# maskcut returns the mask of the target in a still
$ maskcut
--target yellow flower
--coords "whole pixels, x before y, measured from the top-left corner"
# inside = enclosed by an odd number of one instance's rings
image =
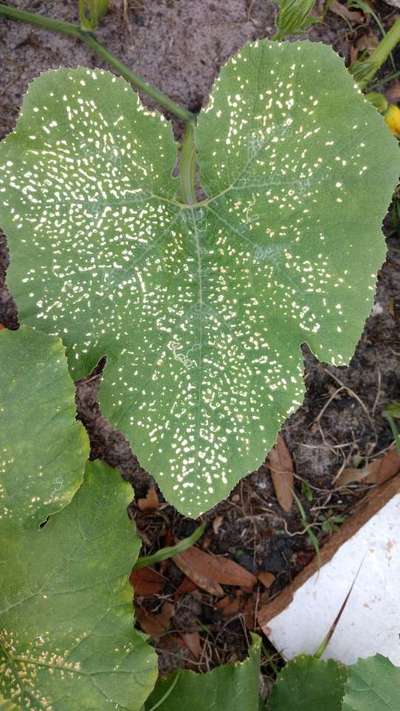
[[[389,107],[385,114],[384,118],[386,123],[389,127],[393,134],[400,138],[400,108],[395,105],[389,105]]]

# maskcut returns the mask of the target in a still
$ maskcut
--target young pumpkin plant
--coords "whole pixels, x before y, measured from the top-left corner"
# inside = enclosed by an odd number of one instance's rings
[[[0,224],[7,234],[11,252],[9,283],[23,322],[64,340],[73,378],[84,376],[105,353],[108,361],[99,395],[103,414],[128,437],[141,463],[157,479],[167,499],[185,514],[196,516],[225,497],[240,478],[262,464],[284,419],[302,400],[304,390],[300,344],[305,340],[318,358],[338,364],[348,363],[372,304],[377,271],[384,260],[385,248],[380,227],[399,172],[396,144],[375,109],[364,99],[338,57],[324,45],[307,43],[278,44],[264,41],[247,46],[222,69],[207,107],[194,123],[188,123],[181,154],[179,186],[172,176],[176,150],[170,127],[164,119],[145,110],[126,82],[104,71],[83,69],[53,71],[39,77],[29,87],[15,131],[0,144]]]

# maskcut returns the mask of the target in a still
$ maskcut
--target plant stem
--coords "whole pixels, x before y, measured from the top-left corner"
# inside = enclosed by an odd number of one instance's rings
[[[392,50],[394,50],[400,40],[400,17],[394,23],[390,29],[382,39],[371,55],[370,58],[381,67],[388,57]]]
[[[387,59],[390,54],[400,41],[400,18],[398,18],[390,29],[379,43],[379,44],[367,59],[363,60],[357,61],[349,68],[353,74],[361,89],[364,89],[374,77],[378,71]]]
[[[179,169],[181,192],[181,198],[186,205],[194,205],[197,201],[195,186],[196,164],[195,129],[193,123],[186,123],[181,149]]]
[[[183,552],[194,545],[204,533],[206,526],[205,522],[196,528],[192,535],[178,542],[175,546],[164,547],[152,555],[140,557],[135,564],[134,569],[135,570],[154,565],[154,564],[175,556]]]
[[[133,72],[102,45],[93,34],[82,30],[79,26],[72,23],[54,19],[14,8],[0,3],[0,15],[9,19],[25,22],[51,31],[65,34],[77,38],[82,41],[115,69],[135,87],[155,100],[158,104],[184,122],[191,122],[196,117],[191,112],[180,106],[166,95]]]
[[[8,6],[1,3],[0,6],[0,15],[15,20],[25,22],[56,32],[60,32],[69,35],[74,36],[79,38],[81,33],[79,26],[73,24],[68,22],[46,17],[18,9],[14,7]]]

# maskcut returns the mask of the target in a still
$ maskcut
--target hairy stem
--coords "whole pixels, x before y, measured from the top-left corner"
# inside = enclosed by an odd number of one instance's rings
[[[82,30],[78,25],[17,9],[0,3],[0,15],[9,19],[25,22],[51,31],[65,34],[77,38],[82,41],[115,69],[134,86],[145,94],[152,98],[161,106],[182,121],[189,122],[194,119],[194,114],[179,105],[162,92],[133,72],[102,45],[93,34]]]
[[[380,68],[387,59],[389,55],[396,47],[400,40],[400,17],[394,23],[390,29],[382,39],[369,58],[373,59]]]
[[[361,89],[364,89],[374,77],[394,49],[400,41],[400,18],[398,18],[379,44],[367,59],[363,60],[357,61],[350,67],[350,70]]]
[[[195,186],[196,168],[195,128],[193,123],[187,123],[185,127],[184,135],[181,147],[179,170],[181,193],[181,198],[186,205],[192,205],[197,202]]]

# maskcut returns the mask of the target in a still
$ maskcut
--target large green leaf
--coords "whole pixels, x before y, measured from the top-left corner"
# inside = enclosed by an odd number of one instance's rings
[[[367,659],[359,659],[357,663],[348,668],[348,677],[345,687],[345,693],[343,707],[343,711],[398,711],[400,707],[400,669],[396,667],[385,656],[377,655]]]
[[[346,668],[333,660],[324,661],[310,656],[301,655],[289,662],[279,674],[272,691],[270,702],[267,708],[273,711],[341,711],[346,675]]]
[[[83,480],[84,468],[89,452],[88,439],[83,426],[75,421],[74,385],[69,375],[63,345],[60,339],[23,327],[17,332],[4,330],[0,333],[0,532],[13,536],[13,528],[22,524],[27,527],[37,527],[52,513],[64,507],[71,499]]]
[[[261,638],[254,636],[249,652],[249,657],[243,662],[218,667],[210,672],[201,674],[189,671],[181,671],[165,679],[160,680],[145,706],[145,711],[152,711],[153,707],[165,711],[231,711],[258,711],[259,705],[259,683]]]
[[[117,709],[139,711],[153,687],[157,676],[156,656],[143,636],[133,629],[132,591],[128,581],[129,572],[138,555],[140,543],[126,512],[132,491],[116,471],[97,463],[88,465],[84,483],[68,506],[50,518],[45,526],[36,530],[18,529],[0,549],[0,694],[16,704],[20,710],[87,711]],[[3,523],[0,532],[2,538],[4,527]]]
[[[138,710],[142,705],[157,679],[155,655],[142,636],[133,630],[132,590],[128,582],[128,575],[138,556],[141,543],[125,511],[133,493],[116,472],[98,464],[89,464],[84,484],[84,468],[88,453],[87,437],[81,425],[75,422],[74,387],[68,373],[64,349],[59,339],[25,327],[16,332],[1,331],[0,336],[0,435],[2,458],[0,470],[1,513],[0,518],[0,707],[6,709],[52,709],[56,711],[85,711],[111,708]]]
[[[201,179],[209,198],[197,207],[182,206],[176,198],[176,182],[171,176],[176,151],[168,123],[146,113],[127,84],[105,72],[82,69],[51,72],[32,82],[17,127],[0,148],[0,223],[8,235],[12,258],[9,282],[24,321],[64,338],[74,376],[83,376],[103,353],[109,357],[100,396],[104,414],[127,435],[142,465],[156,477],[167,498],[186,514],[195,515],[221,500],[239,479],[261,463],[286,415],[303,400],[303,381],[299,344],[306,340],[318,357],[344,364],[351,356],[372,303],[376,273],[385,255],[380,227],[399,169],[396,145],[374,108],[362,98],[340,60],[329,48],[316,44],[281,44],[264,42],[248,46],[221,71],[208,110],[199,115],[197,140]]]

